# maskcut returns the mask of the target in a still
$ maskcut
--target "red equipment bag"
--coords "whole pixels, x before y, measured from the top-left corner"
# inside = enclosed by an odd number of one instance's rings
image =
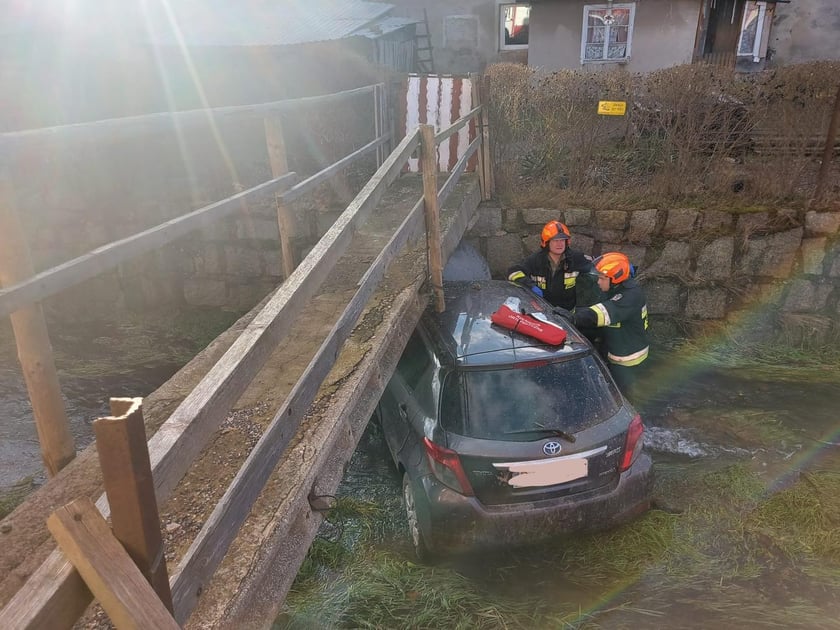
[[[565,342],[567,335],[566,331],[560,326],[537,318],[530,314],[517,312],[506,305],[502,305],[498,310],[491,315],[491,322],[505,328],[534,338],[551,345],[561,345]]]

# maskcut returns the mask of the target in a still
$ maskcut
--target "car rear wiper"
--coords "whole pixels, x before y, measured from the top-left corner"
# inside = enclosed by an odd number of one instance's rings
[[[505,435],[522,434],[534,433],[539,434],[544,434],[559,437],[569,442],[573,443],[576,441],[576,437],[570,433],[558,428],[534,427],[533,428],[517,430],[505,432]]]

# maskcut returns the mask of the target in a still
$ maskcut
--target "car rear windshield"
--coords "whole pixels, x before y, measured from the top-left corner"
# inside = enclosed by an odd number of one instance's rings
[[[517,441],[536,439],[530,429],[559,429],[566,432],[574,433],[605,421],[617,412],[621,404],[620,396],[612,383],[605,377],[603,368],[589,355],[572,361],[539,364],[532,366],[490,370],[454,372],[449,374],[445,381],[441,404],[441,423],[446,430],[470,437]]]

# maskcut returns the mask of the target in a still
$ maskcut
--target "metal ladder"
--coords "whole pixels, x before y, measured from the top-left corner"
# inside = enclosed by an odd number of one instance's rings
[[[415,68],[418,73],[434,74],[434,64],[427,11],[424,7],[423,12],[423,23],[418,22],[415,27]]]

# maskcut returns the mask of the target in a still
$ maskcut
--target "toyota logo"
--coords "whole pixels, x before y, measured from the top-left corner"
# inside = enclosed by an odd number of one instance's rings
[[[558,454],[561,450],[561,444],[556,441],[549,441],[544,444],[543,450],[546,455],[554,455]]]

